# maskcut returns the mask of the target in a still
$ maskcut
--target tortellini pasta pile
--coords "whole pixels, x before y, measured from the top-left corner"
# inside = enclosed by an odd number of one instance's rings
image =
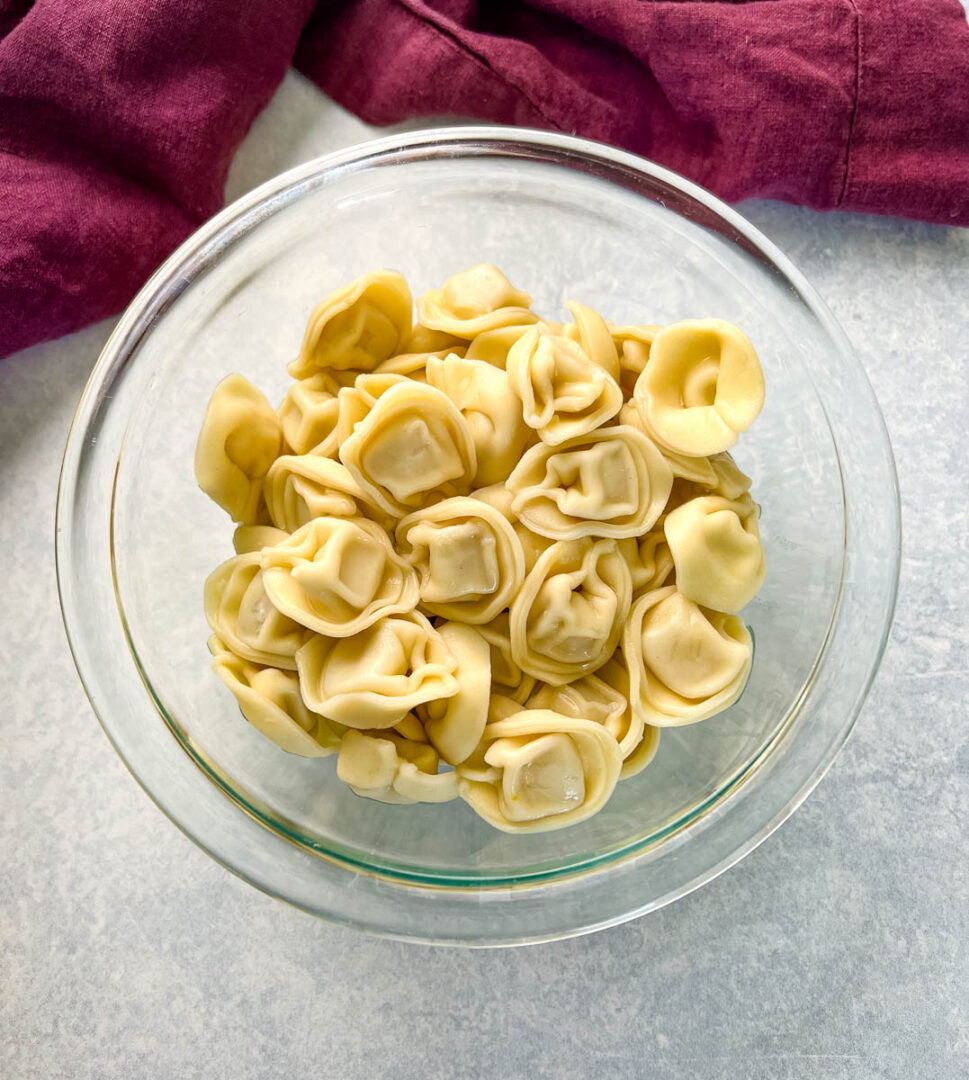
[[[752,638],[739,615],[764,579],[764,555],[749,481],[727,453],[764,405],[764,381],[757,355],[740,329],[714,318],[657,325],[614,325],[586,306],[570,301],[566,324],[541,319],[528,297],[494,266],[478,264],[415,301],[403,276],[387,269],[365,275],[324,299],[312,313],[279,410],[240,374],[229,375],[215,390],[205,414],[194,460],[198,485],[235,521],[234,555],[209,575],[203,597],[214,667],[252,725],[287,752],[308,757],[337,756],[337,776],[358,795],[390,803],[465,801],[482,819],[507,832],[551,830],[579,822],[602,809],[618,782],[645,769],[657,751],[661,728],[704,720],[729,707],[742,693],[752,662]]]

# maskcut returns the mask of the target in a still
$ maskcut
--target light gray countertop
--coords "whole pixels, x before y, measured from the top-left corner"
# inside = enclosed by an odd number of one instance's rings
[[[83,1078],[446,1077],[869,1078],[963,1078],[969,1071],[969,797],[969,232],[866,216],[823,215],[774,203],[748,203],[740,209],[792,258],[831,306],[859,352],[886,416],[898,460],[905,541],[897,619],[879,677],[848,746],[818,789],[794,817],[738,866],[690,896],[639,921],[585,938],[525,949],[481,952],[408,946],[334,928],[262,895],[221,869],[172,826],[138,788],[100,730],[81,690],[61,627],[53,565],[53,515],[60,458],[77,397],[111,327],[109,322],[0,362],[0,538],[3,614],[0,624],[0,1078]],[[292,73],[241,149],[229,182],[230,199],[292,164],[366,137],[369,132]]]

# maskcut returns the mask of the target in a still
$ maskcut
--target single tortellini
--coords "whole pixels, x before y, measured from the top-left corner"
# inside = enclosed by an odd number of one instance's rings
[[[759,532],[757,508],[748,495],[734,502],[717,496],[694,498],[672,512],[665,518],[664,531],[675,568],[677,589],[687,598],[702,606],[725,612],[738,612],[752,599],[762,585],[765,574],[765,559]]]
[[[567,337],[544,332],[540,327],[533,327],[512,347],[507,358],[507,372],[511,385],[520,399],[524,422],[536,431],[543,443],[557,445],[589,433],[616,415],[623,404],[622,390],[606,369],[588,357],[581,346]]]
[[[640,719],[655,726],[677,726],[702,721],[726,709],[738,699],[746,683],[752,660],[752,640],[740,617],[704,609],[682,595],[674,585],[644,594],[633,606],[623,634],[622,652],[629,677],[631,707]]]
[[[291,532],[320,517],[354,517],[366,513],[380,515],[381,511],[359,485],[345,466],[337,461],[312,454],[300,455],[283,455],[276,460],[266,476],[264,487],[266,503],[271,519],[278,528]]]
[[[518,340],[534,325],[534,320],[524,324],[505,326],[479,334],[469,344],[465,355],[467,359],[482,361],[501,369],[506,369],[508,353]]]
[[[268,525],[238,525],[233,534],[233,546],[237,555],[261,551],[263,547],[272,546],[288,538],[289,533],[284,530]]]
[[[658,588],[667,583],[674,570],[674,562],[662,527],[637,538],[631,538],[620,541],[619,546],[630,570],[634,599],[644,592]]]
[[[512,386],[506,372],[485,362],[451,355],[445,358],[430,357],[426,365],[427,383],[445,393],[461,412],[470,429],[476,452],[477,469],[474,484],[484,486],[503,481],[511,471],[534,436],[522,417],[521,402]]]
[[[330,755],[338,751],[343,733],[346,729],[309,710],[301,698],[297,676],[292,672],[253,664],[234,654],[216,635],[209,640],[209,648],[213,655],[211,667],[234,695],[246,720],[262,734],[286,752],[305,757],[321,757]]]
[[[257,523],[263,508],[263,479],[283,448],[282,429],[277,415],[263,394],[241,374],[231,374],[221,381],[210,398],[196,445],[194,466],[198,487],[239,523]]]
[[[481,501],[467,497],[454,497],[406,516],[398,525],[396,532],[397,547],[420,576],[420,603],[426,612],[472,624],[486,624],[508,605],[520,587],[524,576],[524,557],[514,529],[499,511]]]
[[[419,323],[427,328],[440,331],[465,340],[470,340],[483,332],[510,325],[533,323],[539,319],[530,309],[531,298],[528,294],[514,288],[498,268],[489,264],[478,264],[450,277],[441,289],[428,291],[418,298],[417,307]]]
[[[472,492],[472,498],[485,502],[500,512],[512,526],[521,545],[524,556],[525,573],[529,572],[540,555],[555,541],[532,531],[523,524],[518,516],[511,508],[514,495],[502,482]]]
[[[441,637],[423,615],[415,612],[385,617],[352,637],[334,638],[315,635],[298,651],[296,658],[301,690],[308,707],[346,726],[364,730],[390,728],[400,723],[409,712],[425,702],[452,696],[458,692],[459,684],[454,675],[457,663]]]
[[[204,588],[204,612],[209,625],[216,635],[237,655],[256,664],[292,670],[296,668],[296,653],[308,637],[307,628],[277,610],[266,593],[259,551],[231,557],[215,569],[206,580]]]
[[[429,701],[419,708],[427,738],[443,759],[451,765],[457,765],[471,754],[480,741],[487,721],[492,678],[489,643],[476,629],[458,622],[446,622],[436,628],[457,664],[454,674],[459,684],[457,693],[448,698]]]
[[[334,637],[347,637],[358,633],[385,615],[410,612],[418,600],[418,579],[413,569],[394,549],[386,532],[380,525],[363,518],[320,517],[308,523],[279,544],[264,548],[260,555],[265,592],[276,609],[312,631]]]
[[[571,539],[584,536],[633,537],[650,530],[664,510],[673,482],[671,468],[655,445],[639,431],[624,424],[598,430],[557,446],[538,445],[527,451],[505,484],[514,494],[512,508],[530,530],[555,539]]]
[[[572,718],[546,709],[527,709],[487,725],[483,761],[494,770],[494,779],[478,780],[458,766],[460,796],[486,821],[504,832],[549,831],[577,823],[595,814],[613,793],[623,761],[617,742],[602,725],[590,720]]]
[[[458,409],[444,393],[432,387],[408,381],[384,390],[365,418],[358,423],[340,448],[340,458],[357,481],[379,506],[393,516],[401,517],[439,499],[468,493],[477,468],[474,444],[469,427]]]
[[[621,374],[619,355],[608,324],[598,312],[576,301],[568,301],[565,306],[573,316],[574,322],[564,328],[564,334],[580,345],[584,354],[591,360],[606,371],[618,385]]]
[[[648,432],[663,449],[700,458],[725,451],[736,443],[738,434],[747,430],[763,408],[765,392],[763,373],[756,353],[749,339],[734,325],[719,319],[681,321],[662,328],[652,342],[649,362],[636,383],[634,398]]]
[[[328,372],[320,372],[303,380],[295,381],[288,389],[278,412],[286,444],[297,454],[315,454],[326,457],[335,457],[338,444],[337,438],[338,396],[341,386]]]
[[[287,369],[294,378],[303,379],[322,371],[339,370],[370,371],[381,362],[401,351],[401,345],[411,332],[413,301],[409,286],[401,274],[388,270],[379,270],[364,275],[330,294],[315,307],[309,318],[298,357]]]
[[[385,803],[406,804],[421,802],[437,803],[450,801],[458,797],[458,779],[454,772],[438,773],[438,756],[432,747],[424,743],[414,742],[390,732],[363,732],[351,729],[342,737],[337,764],[337,774],[357,795]]]
[[[610,686],[623,698],[625,710],[622,716],[608,719],[604,724],[619,742],[623,758],[620,781],[639,774],[655,758],[660,742],[661,728],[645,723],[641,715],[633,710],[629,702],[629,677],[623,661],[621,652],[617,652],[597,673],[596,679]]]
[[[512,654],[509,612],[504,611],[489,623],[474,627],[488,643],[490,651],[490,666],[492,682],[492,693],[512,700],[520,706],[527,700],[536,684],[536,679],[522,670]]]
[[[586,539],[554,543],[538,560],[526,578],[511,607],[509,623],[512,657],[522,670],[547,683],[558,686],[593,672],[610,658],[616,649],[630,607],[632,587],[629,568],[614,539]]]
[[[717,474],[712,459],[693,457],[675,453],[667,449],[660,448],[663,455],[669,465],[674,478],[683,478],[711,489],[717,484]],[[627,401],[619,412],[619,423],[631,426],[648,435],[637,407],[633,401]]]

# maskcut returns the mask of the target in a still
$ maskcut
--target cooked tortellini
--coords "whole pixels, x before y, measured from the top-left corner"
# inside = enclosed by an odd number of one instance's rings
[[[515,494],[503,483],[499,483],[472,492],[472,497],[487,503],[499,511],[511,524],[521,545],[525,562],[525,572],[530,571],[537,559],[554,541],[531,530],[523,524],[518,516],[512,509]]]
[[[517,593],[524,577],[524,557],[515,530],[501,513],[486,503],[467,497],[454,497],[435,504],[402,519],[396,530],[397,547],[420,575],[420,604],[429,613],[473,624],[487,623],[506,607]]]
[[[521,402],[511,384],[508,373],[483,361],[451,356],[445,358],[430,357],[426,365],[427,383],[445,393],[461,412],[470,430],[475,447],[477,467],[474,482],[477,487],[503,482],[518,462],[524,449],[532,440],[532,432],[522,415]]]
[[[349,637],[368,627],[383,616],[413,611],[418,595],[418,578],[408,563],[397,554],[382,526],[363,518],[316,517],[285,540],[261,550],[262,582],[267,596],[278,611],[311,630],[334,637]]]
[[[290,535],[286,531],[270,525],[238,525],[233,534],[233,546],[237,555],[259,552],[265,547],[272,546],[286,539]]]
[[[418,318],[421,326],[446,333],[464,340],[470,340],[483,332],[511,325],[537,322],[538,318],[530,309],[531,297],[513,286],[498,268],[489,264],[478,264],[452,276],[440,290],[432,290],[419,297],[417,302]]]
[[[488,644],[490,651],[490,666],[493,694],[508,698],[519,704],[524,704],[538,681],[532,676],[523,671],[514,658],[511,645],[510,614],[505,610],[489,623],[475,627]]]
[[[578,342],[587,357],[606,371],[617,384],[621,376],[620,357],[608,323],[598,312],[576,301],[568,301],[565,305],[572,315],[574,322],[564,328],[564,335]]]
[[[454,674],[460,684],[457,693],[450,697],[431,701],[419,707],[424,717],[424,730],[430,742],[445,761],[455,766],[470,756],[480,742],[487,719],[491,688],[490,644],[475,628],[456,622],[446,622],[437,629],[457,664]]]
[[[738,434],[747,430],[759,414],[764,404],[765,388],[761,364],[748,338],[734,325],[719,319],[682,321],[662,328],[653,340],[648,361],[635,386],[634,398],[647,430],[661,446],[673,452],[695,456],[707,456],[725,451],[736,443]]]
[[[725,612],[736,612],[746,605],[760,589],[765,575],[765,560],[759,532],[757,508],[748,495],[732,502],[719,496],[702,496],[688,501],[667,516],[663,527],[675,568],[677,588],[684,596],[705,607]]]
[[[214,570],[206,580],[204,588],[204,613],[211,629],[237,655],[254,663],[292,670],[296,668],[296,653],[309,635],[306,627],[280,612],[267,597],[259,552],[233,556]]]
[[[428,744],[412,741],[390,732],[368,733],[349,729],[340,741],[336,775],[357,794],[370,799],[390,803],[446,802],[458,798],[458,778],[455,772],[438,773],[438,755]]]
[[[633,537],[648,531],[662,514],[674,480],[669,465],[654,444],[639,431],[624,424],[600,429],[556,446],[539,445],[527,451],[505,483],[514,495],[512,507],[527,527],[540,534],[562,540],[586,536]]]
[[[511,384],[520,399],[525,423],[536,431],[541,440],[548,445],[556,445],[590,433],[617,414],[623,403],[622,391],[608,369],[591,357],[579,343],[567,337],[546,332],[539,325],[525,333],[508,353],[506,371]],[[607,343],[612,346],[611,338],[606,334]]]
[[[339,410],[338,396],[341,386],[332,375],[324,370],[303,380],[293,382],[287,391],[278,411],[285,443],[297,454],[315,454],[327,457],[335,457],[337,446],[337,422]]]
[[[362,276],[330,294],[314,308],[306,327],[298,358],[287,369],[295,379],[304,379],[320,371],[341,370],[369,371],[388,358],[402,351],[401,344],[410,335],[412,318],[412,295],[406,280],[398,273],[388,270],[379,270]]]
[[[264,395],[241,374],[234,374],[226,377],[216,388],[208,404],[196,446],[194,466],[198,486],[237,522],[250,524],[258,522],[263,501],[263,479],[282,449],[282,431],[279,419]]]
[[[462,414],[447,396],[435,388],[408,381],[388,388],[340,447],[340,458],[358,482],[387,513],[398,517],[444,497],[468,493],[477,468],[474,444],[470,430]]]
[[[594,678],[606,684],[622,696],[626,707],[623,716],[610,716],[603,722],[607,729],[613,734],[620,746],[623,757],[620,780],[627,779],[641,772],[654,758],[659,748],[661,729],[645,722],[641,715],[634,711],[629,700],[629,676],[619,651],[602,667]]]
[[[388,389],[397,385],[407,385],[408,377],[397,372],[375,371],[357,375],[353,383],[341,388],[338,397],[338,410],[335,440],[338,454],[341,445],[353,432],[357,424],[367,416],[380,396]]]
[[[749,632],[739,617],[702,608],[679,592],[676,586],[668,586],[643,595],[634,605],[623,634],[622,650],[629,677],[631,707],[644,722],[658,726],[675,726],[699,722],[725,709],[740,696],[750,671],[753,648]]]
[[[270,518],[278,529],[291,532],[320,517],[353,517],[367,512],[380,513],[379,509],[354,479],[346,467],[339,462],[312,454],[299,455],[284,455],[276,459],[267,474],[264,484],[265,499]]]
[[[538,832],[579,824],[603,808],[618,782],[635,777],[660,754],[660,730],[708,719],[738,701],[752,668],[753,640],[740,615],[765,580],[765,559],[752,483],[727,451],[758,414],[765,396],[759,359],[742,331],[716,319],[666,325],[616,324],[574,299],[563,321],[543,318],[496,267],[479,263],[418,296],[415,319],[410,286],[395,270],[368,273],[331,294],[313,310],[278,411],[241,375],[230,376],[214,390],[198,439],[195,462],[198,485],[234,519],[233,556],[209,574],[203,592],[213,669],[233,695],[246,721],[282,751],[308,758],[335,756],[335,775],[354,795],[388,804],[465,802],[485,823],[509,833]]]
[[[534,324],[533,319],[523,324],[506,326],[480,333],[468,344],[465,354],[467,359],[484,361],[493,366],[503,369],[507,368],[507,356],[512,347]]]
[[[451,356],[459,358],[464,356],[465,350],[463,346],[456,346],[447,350],[407,353],[398,355],[383,362],[374,370],[374,374],[397,374],[421,382],[427,382],[426,368],[429,361],[434,358],[441,359]]]
[[[674,570],[674,561],[664,530],[658,527],[655,531],[647,533],[640,537],[627,539],[620,542],[620,548],[630,569],[634,599],[645,592],[666,584]]]
[[[607,661],[616,649],[631,602],[632,587],[630,570],[615,540],[587,539],[555,543],[540,557],[526,578],[510,609],[511,654],[521,669],[541,680],[557,686],[593,672]]]
[[[354,636],[339,638],[314,635],[295,655],[301,690],[307,706],[329,718],[358,729],[379,729],[393,727],[418,705],[455,695],[460,688],[454,673],[457,661],[439,634],[422,615],[415,611],[405,615],[387,615]]]
[[[486,746],[482,757],[494,776],[488,779],[476,779],[457,768],[461,795],[480,816],[504,832],[537,832],[578,823],[600,810],[614,790],[623,762],[617,741],[602,725],[588,719],[575,719],[547,709],[526,709],[488,725],[483,733]]]
[[[669,466],[674,478],[684,479],[711,489],[717,484],[718,474],[711,458],[699,458],[676,453],[664,448],[660,449]],[[628,400],[619,412],[619,423],[629,425],[647,435],[646,429],[639,412],[634,402]],[[725,454],[719,456],[730,457]]]
[[[301,695],[297,676],[292,672],[250,663],[234,653],[214,634],[209,641],[212,668],[237,699],[242,713],[252,726],[286,752],[305,757],[322,757],[337,753],[345,728],[309,710]]]

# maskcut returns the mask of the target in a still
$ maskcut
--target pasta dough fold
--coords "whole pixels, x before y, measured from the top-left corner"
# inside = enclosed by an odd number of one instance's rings
[[[449,698],[432,700],[420,707],[427,738],[444,760],[455,766],[471,755],[481,738],[487,721],[492,676],[489,644],[477,630],[457,622],[447,622],[438,627],[438,632],[456,661],[455,677],[459,684],[458,692]]]
[[[338,444],[336,427],[339,409],[338,400],[340,385],[328,372],[320,372],[303,380],[294,382],[288,389],[278,412],[286,444],[297,454],[315,454],[326,457],[335,457]]]

